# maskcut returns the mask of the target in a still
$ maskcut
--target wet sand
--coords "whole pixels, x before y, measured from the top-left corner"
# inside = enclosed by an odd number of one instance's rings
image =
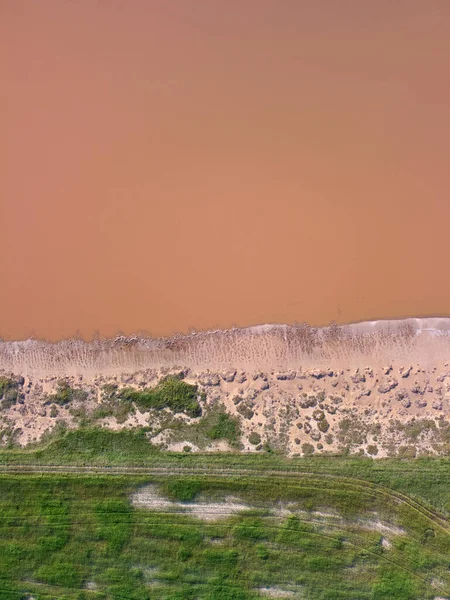
[[[241,329],[215,330],[161,338],[137,336],[117,336],[113,338],[100,338],[87,342],[79,338],[53,342],[35,340],[17,341],[0,341],[0,371],[12,372],[17,375],[50,376],[76,376],[91,377],[99,375],[118,376],[147,369],[176,368],[187,368],[199,371],[238,368],[250,370],[267,369],[327,368],[331,366],[338,369],[370,367],[380,369],[391,363],[402,369],[407,364],[418,364],[431,371],[439,364],[450,361],[450,319],[436,318],[364,322],[353,325],[312,328],[306,325],[266,325]]]
[[[373,3],[323,4],[287,3],[280,12],[272,1],[232,3],[204,3],[194,12],[191,3],[135,2],[124,11],[120,3],[62,2],[54,0],[20,6],[14,0],[4,0],[0,9],[1,70],[4,92],[0,97],[0,218],[2,223],[0,267],[0,336],[6,339],[46,338],[54,341],[79,333],[88,340],[97,330],[103,337],[144,331],[153,336],[198,330],[298,321],[318,325],[410,316],[450,315],[449,236],[450,85],[442,74],[448,72],[450,7],[441,2],[439,11],[429,3]]]

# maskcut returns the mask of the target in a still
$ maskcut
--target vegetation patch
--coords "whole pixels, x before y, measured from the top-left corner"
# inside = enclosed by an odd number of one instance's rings
[[[175,413],[184,413],[191,417],[198,417],[202,415],[202,410],[199,401],[200,396],[197,385],[188,384],[179,377],[175,376],[167,376],[158,383],[156,387],[139,390],[132,388],[125,388],[117,392],[117,397],[123,401],[133,402],[141,409],[145,411],[151,409],[161,410],[167,407]]]
[[[217,417],[217,421],[207,432],[208,437],[214,440],[226,440],[232,444],[236,444],[240,437],[240,429],[238,420],[225,412],[220,412]]]
[[[449,501],[448,482],[450,465],[449,461],[377,461],[376,468],[372,459],[308,458],[288,461],[272,456],[185,456],[155,455],[155,472],[138,475],[74,474],[0,475],[0,597],[6,600],[33,598],[40,600],[155,600],[257,600],[263,597],[302,597],[314,600],[431,600],[450,596],[450,573],[447,566],[450,549],[450,526],[446,509],[441,513],[430,505],[431,500]],[[163,505],[131,503],[134,495],[151,486],[161,490]],[[197,463],[211,465],[211,472],[199,471],[195,476],[170,473],[185,461],[190,461],[190,472]],[[226,497],[230,505],[239,498],[239,510],[227,510]],[[408,493],[395,491],[397,485],[409,486]],[[107,443],[97,431],[100,441],[95,443],[96,448]],[[210,509],[214,518],[204,518]]]
[[[20,388],[18,379],[4,376],[0,376],[0,392],[1,408],[9,408],[16,403],[19,397]]]
[[[183,502],[190,502],[194,500],[201,490],[202,486],[200,480],[188,479],[176,479],[167,482],[162,488],[164,493],[172,500]]]
[[[80,388],[73,388],[68,381],[64,379],[60,379],[57,383],[55,392],[48,395],[45,400],[45,404],[50,404],[65,405],[74,401],[85,401],[88,397],[88,392]]]
[[[257,432],[253,431],[249,436],[249,443],[253,445],[257,445],[261,443],[261,435]]]

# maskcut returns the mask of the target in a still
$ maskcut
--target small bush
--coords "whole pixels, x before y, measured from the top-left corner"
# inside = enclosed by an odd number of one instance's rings
[[[252,432],[249,437],[249,443],[253,445],[257,445],[261,443],[261,438],[260,434],[256,432]]]
[[[237,411],[240,414],[245,418],[249,420],[254,416],[254,412],[253,410],[248,404],[244,403],[240,403],[238,406]]]
[[[2,405],[4,408],[8,408],[15,404],[18,398],[19,394],[19,384],[15,379],[2,376],[0,379],[0,400],[2,400]]]
[[[261,544],[256,547],[256,551],[257,557],[263,560],[267,560],[269,558],[269,554],[268,549],[263,545]]]
[[[232,443],[236,443],[240,435],[240,428],[237,419],[224,412],[220,412],[217,418],[217,423],[211,427],[211,428],[207,433],[208,437],[214,440],[225,439]]]
[[[116,394],[118,388],[118,384],[114,383],[107,383],[102,386],[102,392],[103,398],[108,400],[114,398]]]
[[[412,446],[399,446],[397,453],[398,457],[401,458],[415,458],[417,453],[416,447],[411,445]]]
[[[89,395],[86,391],[79,388],[72,388],[67,380],[61,379],[57,383],[56,391],[47,397],[46,404],[54,403],[62,406],[67,404],[72,401],[78,400],[81,401],[85,401]]]
[[[179,479],[170,481],[166,484],[165,489],[166,493],[171,499],[183,502],[193,501],[201,490],[201,484],[198,480],[184,479]]]
[[[198,386],[189,384],[183,381],[179,377],[173,376],[168,376],[160,381],[155,388],[146,388],[142,390],[137,390],[133,388],[123,388],[117,395],[119,399],[131,402],[135,402],[140,408],[147,410],[153,408],[159,410],[168,408],[177,413],[183,412],[189,416],[194,417],[201,416],[202,411],[198,399]]]
[[[326,433],[328,430],[330,426],[328,421],[326,419],[322,419],[324,420],[319,421],[317,425],[320,432],[321,431],[322,433]]]
[[[184,562],[188,560],[192,556],[192,552],[189,548],[181,547],[180,547],[177,553],[177,559],[182,562]]]
[[[378,453],[378,447],[375,445],[369,445],[367,448],[367,453],[370,455],[377,455]]]
[[[315,409],[313,413],[313,418],[317,421],[321,421],[325,419],[325,412],[319,409]]]
[[[312,444],[308,443],[303,443],[301,447],[303,455],[309,456],[313,454],[314,452],[314,447]]]

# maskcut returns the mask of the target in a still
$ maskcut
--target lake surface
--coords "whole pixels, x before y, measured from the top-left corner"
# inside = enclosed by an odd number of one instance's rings
[[[222,3],[214,0],[195,3],[136,0],[132,3],[48,2],[23,4],[4,0],[0,9],[1,92],[0,101],[0,207],[0,337],[21,340],[31,335],[55,340],[78,332],[83,335],[146,332],[158,336],[180,331],[296,321],[317,324],[422,315],[450,315],[450,136],[450,79],[447,74],[450,51],[450,5],[444,2],[304,3],[265,0]]]

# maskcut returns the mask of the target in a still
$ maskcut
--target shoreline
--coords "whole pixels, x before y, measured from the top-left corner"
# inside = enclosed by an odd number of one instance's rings
[[[59,375],[117,375],[147,369],[185,367],[198,371],[237,368],[248,370],[330,366],[334,368],[379,367],[390,362],[400,366],[404,363],[419,363],[427,368],[450,359],[450,318],[435,317],[409,319],[366,321],[345,325],[332,324],[318,329],[305,324],[266,324],[248,327],[177,334],[166,338],[154,338],[137,335],[129,336],[119,335],[112,338],[98,338],[91,341],[75,338],[55,342],[32,339],[21,341],[0,341],[0,371],[38,376]]]
[[[57,345],[64,342],[79,341],[89,344],[99,342],[109,342],[119,340],[135,341],[134,340],[162,341],[215,334],[225,334],[233,332],[263,333],[275,329],[288,329],[298,327],[306,327],[316,331],[326,331],[333,327],[343,330],[367,333],[400,327],[406,325],[410,326],[417,331],[450,331],[450,316],[422,316],[417,317],[409,317],[363,320],[344,323],[331,322],[325,325],[311,325],[305,322],[279,323],[263,323],[241,327],[235,326],[225,328],[197,329],[193,328],[186,332],[175,332],[171,335],[155,336],[145,332],[137,332],[126,335],[120,333],[110,336],[95,336],[88,340],[77,334],[56,340],[50,340],[44,337],[37,337],[31,336],[22,339],[8,339],[0,337],[0,344],[9,343],[15,343],[24,344],[28,342],[38,342]]]
[[[450,318],[436,317],[365,322],[316,328],[305,325],[268,324],[241,329],[214,330],[156,339],[136,336],[119,336],[87,342],[78,338],[56,342],[30,340],[19,342],[0,342],[0,376],[13,376],[20,390],[20,401],[3,410],[4,434],[22,445],[37,441],[59,423],[74,429],[85,419],[109,429],[152,427],[156,430],[150,441],[169,450],[181,450],[188,441],[194,451],[200,451],[194,420],[187,418],[187,425],[180,426],[180,416],[136,410],[126,417],[121,413],[122,403],[108,399],[104,389],[131,387],[139,391],[154,386],[168,375],[182,373],[187,382],[198,387],[204,398],[203,407],[208,416],[218,406],[241,423],[243,450],[256,451],[249,440],[255,432],[263,441],[289,455],[308,452],[340,452],[348,446],[351,452],[375,453],[378,458],[392,455],[394,447],[405,447],[407,452],[447,455],[450,446]],[[84,401],[76,400],[66,405],[50,407],[48,403],[62,381],[83,395]],[[155,432],[167,419],[175,419],[171,435],[160,435]],[[222,442],[204,446],[210,451],[227,451],[227,445]],[[418,439],[411,437],[419,425],[424,434]],[[179,440],[176,427],[185,427]],[[100,410],[110,415],[94,418]]]

